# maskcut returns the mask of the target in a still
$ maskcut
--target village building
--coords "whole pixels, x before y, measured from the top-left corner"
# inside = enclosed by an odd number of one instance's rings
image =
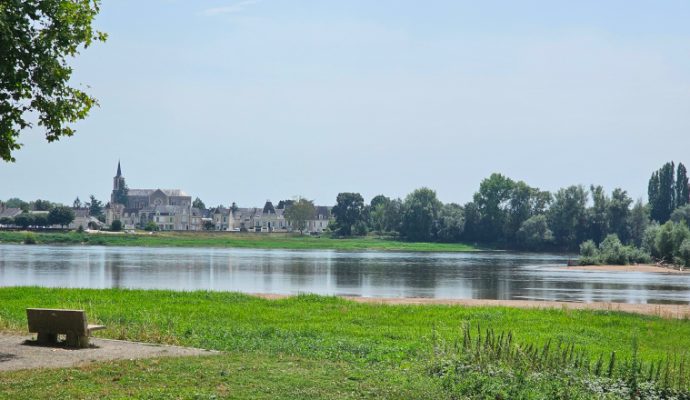
[[[192,212],[192,198],[183,191],[178,189],[128,189],[118,161],[117,173],[113,180],[113,189],[110,202],[106,207],[106,224],[111,225],[113,221],[120,220],[125,229],[133,229],[137,227],[143,227],[152,222],[161,230],[191,230],[196,228],[193,223]]]
[[[192,197],[180,189],[128,189],[118,161],[117,173],[113,180],[113,188],[110,201],[105,207],[106,225],[111,225],[114,220],[121,221],[124,229],[144,228],[154,223],[158,230],[171,231],[197,231],[210,229],[218,231],[273,232],[290,232],[295,230],[284,216],[286,206],[277,209],[270,200],[266,202],[263,208],[239,208],[234,205],[230,208],[221,206],[209,211],[192,207]],[[314,216],[306,222],[306,233],[322,233],[328,226],[330,215],[330,206],[316,206]]]
[[[215,230],[222,231],[272,232],[290,232],[295,230],[292,225],[285,217],[285,208],[275,208],[270,200],[265,203],[264,208],[231,208],[219,207],[213,210],[213,219]],[[310,219],[306,221],[306,232],[313,233],[322,233],[328,226],[330,215],[330,207],[324,206],[316,206],[314,216]]]

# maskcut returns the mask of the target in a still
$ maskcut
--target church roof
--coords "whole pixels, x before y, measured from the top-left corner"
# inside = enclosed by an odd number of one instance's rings
[[[128,189],[128,196],[138,196],[147,197],[149,196],[158,190],[160,190],[168,196],[183,196],[190,197],[187,193],[182,190],[178,189]]]

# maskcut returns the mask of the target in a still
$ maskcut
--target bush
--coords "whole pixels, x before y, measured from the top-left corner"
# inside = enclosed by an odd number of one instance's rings
[[[114,220],[111,224],[111,230],[114,231],[121,231],[122,229],[122,222],[119,220]]]
[[[591,240],[587,240],[589,241],[583,242],[580,246],[580,264],[585,265],[594,265],[599,263],[598,256],[598,250],[596,244]]]
[[[145,225],[144,229],[147,231],[158,231],[159,229],[158,225],[152,221],[150,221]]]
[[[29,232],[25,234],[23,242],[25,244],[36,244],[37,242],[36,237],[33,233]]]
[[[580,265],[598,265],[602,264],[619,265],[626,265],[634,263],[647,263],[651,262],[651,257],[647,251],[631,246],[627,246],[623,245],[615,234],[610,234],[600,244],[598,249],[592,240],[580,244]]]
[[[685,239],[680,246],[678,252],[678,258],[682,261],[682,265],[686,267],[690,267],[690,239]]]
[[[367,227],[366,223],[362,222],[363,221],[358,221],[353,227],[353,234],[356,236],[366,236],[368,230]]]

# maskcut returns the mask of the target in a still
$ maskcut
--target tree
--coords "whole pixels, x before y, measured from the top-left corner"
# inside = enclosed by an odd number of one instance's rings
[[[591,207],[587,209],[587,221],[589,233],[588,236],[598,245],[602,241],[609,231],[609,220],[608,215],[609,203],[609,199],[602,186],[596,186],[592,185],[590,189],[592,196],[593,203]]]
[[[376,207],[380,205],[390,203],[391,199],[383,195],[378,195],[371,199],[370,204],[372,210],[376,208]]]
[[[292,225],[293,229],[297,229],[302,234],[306,228],[306,224],[308,220],[314,217],[316,211],[313,202],[302,198],[300,198],[286,209],[284,215],[288,222]]]
[[[239,208],[238,207],[236,203],[234,201],[231,205],[230,209],[233,214],[238,211]]]
[[[0,157],[5,161],[15,161],[12,152],[22,147],[17,141],[21,131],[32,126],[31,120],[35,118],[46,129],[45,138],[50,142],[58,140],[62,137],[73,135],[74,129],[67,125],[86,117],[93,106],[97,104],[97,100],[79,89],[68,86],[73,72],[67,61],[78,54],[81,47],[86,48],[95,41],[105,41],[106,35],[92,28],[92,23],[99,10],[99,0],[70,1],[66,0],[3,1],[0,10]]]
[[[5,202],[5,206],[8,208],[13,208],[28,209],[28,203],[18,198],[10,198]]]
[[[49,217],[44,214],[34,214],[33,216],[33,220],[32,225],[36,226],[37,227],[45,227],[50,225],[50,223],[48,218]]]
[[[582,185],[578,185],[559,190],[554,196],[554,200],[547,215],[549,222],[549,226],[553,233],[556,244],[568,249],[575,249],[577,245],[585,235],[586,221],[586,206],[588,194]]]
[[[341,236],[351,236],[353,227],[360,222],[364,222],[364,202],[363,197],[358,193],[344,192],[337,195],[336,204],[332,210],[332,215],[334,216],[336,229]]]
[[[517,233],[517,243],[519,247],[530,250],[541,250],[551,245],[554,239],[553,233],[549,228],[546,216],[542,214],[538,214],[531,217],[523,222]]]
[[[551,194],[546,191],[541,191],[537,188],[530,187],[524,181],[518,181],[513,187],[510,193],[510,198],[507,209],[507,220],[504,229],[504,240],[509,241],[514,241],[518,231],[526,220],[535,215],[543,214],[551,199]]]
[[[382,230],[388,232],[399,232],[401,224],[402,218],[403,208],[403,204],[402,200],[398,198],[399,199],[394,199],[384,205],[382,226]]]
[[[23,213],[16,216],[15,216],[13,220],[15,225],[25,229],[32,225],[33,221],[33,217],[31,214],[27,213]]]
[[[690,239],[685,239],[682,243],[678,251],[678,254],[680,259],[685,267],[690,267]]]
[[[64,206],[58,206],[51,209],[48,214],[48,221],[50,225],[59,225],[64,228],[65,226],[70,224],[74,220],[75,216],[74,212],[71,208]]]
[[[682,221],[685,221],[685,223],[690,224],[690,203],[675,209],[671,215],[670,219],[674,222],[678,223]]]
[[[630,207],[633,202],[633,200],[628,196],[627,191],[617,188],[612,192],[607,211],[609,232],[617,235],[617,236],[622,242],[627,243],[630,238],[630,233],[629,221],[631,212]]]
[[[650,206],[650,210],[651,218],[661,223],[667,222],[672,212],[675,208],[676,202],[675,198],[676,194],[676,189],[674,173],[674,163],[670,162],[665,164],[662,168],[652,174],[648,187],[648,194]]]
[[[435,235],[436,239],[442,242],[455,242],[459,241],[464,230],[465,221],[464,216],[464,212],[461,206],[454,203],[442,205],[436,224],[436,231]]]
[[[436,192],[428,188],[421,188],[414,191],[407,196],[403,204],[400,232],[406,239],[414,241],[429,241],[433,239],[435,231],[435,227],[442,205],[436,196]]]
[[[118,232],[122,230],[122,222],[119,220],[113,220],[111,224],[111,231]]]
[[[89,202],[85,204],[89,209],[89,213],[91,216],[98,217],[102,215],[103,213],[103,206],[101,201],[97,200],[93,194],[89,196],[91,197]]]
[[[204,221],[203,226],[204,230],[209,231],[213,230],[215,229],[215,225],[213,221],[212,221],[206,220],[208,221]]]
[[[205,210],[206,208],[206,207],[203,201],[198,197],[196,197],[192,204],[192,207],[202,210]]]
[[[372,207],[370,214],[370,220],[369,224],[371,229],[378,232],[383,232],[385,229],[385,215],[387,204],[383,203],[379,203],[374,207]]]
[[[635,204],[630,212],[627,225],[628,225],[630,242],[634,245],[638,247],[642,246],[645,232],[650,223],[649,211],[649,207],[642,203],[642,200],[638,200]]]
[[[515,186],[515,182],[510,179],[498,173],[494,173],[488,178],[482,181],[478,192],[474,194],[473,201],[477,206],[481,220],[478,229],[479,239],[485,241],[493,242],[500,241],[508,215],[509,201],[513,190]]]
[[[32,203],[33,209],[35,211],[49,211],[53,208],[53,204],[50,201],[38,199]]]
[[[690,192],[689,181],[686,167],[681,163],[679,163],[677,169],[675,193],[675,208],[684,206],[690,202],[690,197],[689,190]]]
[[[80,209],[82,207],[82,203],[78,196],[73,202],[73,208],[78,209]]]
[[[469,202],[464,205],[465,227],[463,237],[465,240],[474,241],[480,240],[480,232],[481,216],[479,210],[477,206],[474,202]]]
[[[13,225],[14,223],[13,218],[7,217],[0,217],[0,225],[6,226]]]

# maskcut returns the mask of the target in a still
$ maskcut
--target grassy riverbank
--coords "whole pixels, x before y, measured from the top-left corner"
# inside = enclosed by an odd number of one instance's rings
[[[44,232],[31,232],[1,231],[0,236],[0,243],[25,243],[28,234],[36,244],[55,244],[156,247],[217,247],[240,248],[283,249],[328,249],[354,251],[359,250],[440,252],[463,252],[479,250],[471,245],[459,243],[427,243],[407,242],[380,238],[372,236],[342,239],[333,238],[326,236],[316,237],[307,235],[275,233],[267,234],[219,232],[158,232],[151,234],[140,232],[135,234],[115,233]]]
[[[617,369],[633,356],[633,343],[637,341],[639,362],[659,361],[668,356],[681,357],[690,347],[690,322],[682,320],[670,320],[611,312],[518,309],[498,307],[390,306],[356,303],[330,297],[302,296],[279,300],[268,300],[232,293],[18,288],[0,288],[0,331],[21,332],[26,330],[25,307],[83,308],[91,320],[109,326],[98,336],[122,339],[192,346],[225,351],[223,355],[198,358],[111,362],[67,370],[0,372],[0,398],[136,397],[143,398],[303,398],[461,398],[474,391],[478,399],[489,393],[502,394],[506,398],[563,398],[554,391],[570,392],[569,398],[591,398],[590,389],[560,375],[555,378],[548,374],[561,372],[552,365],[538,374],[527,374],[516,381],[514,372],[504,376],[499,372],[507,368],[516,368],[513,361],[498,358],[499,373],[476,362],[466,374],[452,375],[453,365],[467,367],[447,352],[449,348],[456,348],[463,343],[462,325],[489,327],[496,333],[512,331],[512,339],[526,350],[530,344],[542,349],[545,343],[563,343],[587,354],[593,360],[616,351]],[[485,338],[478,354],[496,355],[490,349],[497,341]]]

